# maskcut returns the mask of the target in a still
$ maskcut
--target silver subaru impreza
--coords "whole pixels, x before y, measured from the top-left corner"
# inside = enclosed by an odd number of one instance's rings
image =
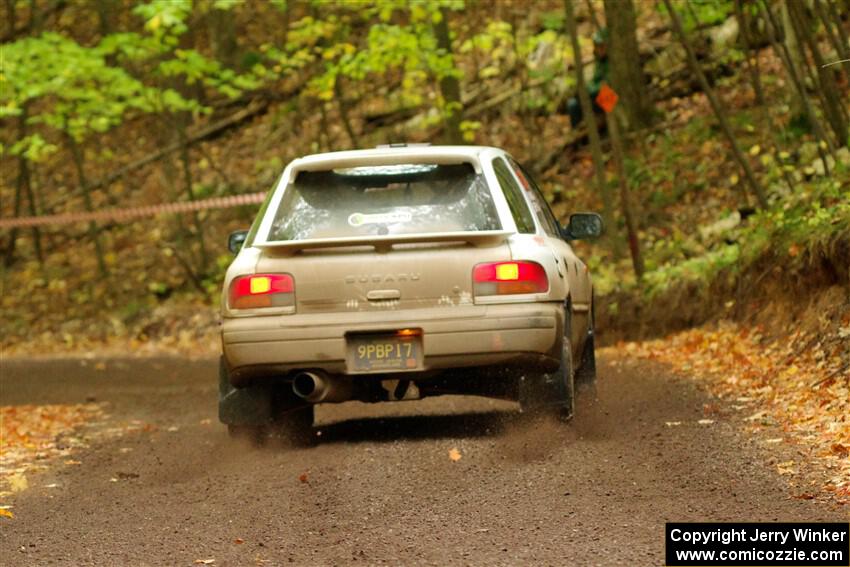
[[[442,394],[471,394],[519,400],[522,410],[572,416],[577,385],[591,385],[595,379],[592,279],[585,264],[575,254],[569,242],[602,234],[601,218],[593,213],[573,213],[565,227],[558,222],[531,176],[504,151],[493,147],[404,145],[305,156],[290,163],[262,206],[250,230],[231,234],[229,246],[236,255],[226,274],[221,303],[223,351],[220,374],[220,417],[232,433],[260,438],[273,428],[295,440],[309,440],[315,404],[359,400],[369,402],[417,399]]]

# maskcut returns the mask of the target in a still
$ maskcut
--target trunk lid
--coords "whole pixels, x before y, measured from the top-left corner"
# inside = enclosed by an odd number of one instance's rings
[[[312,313],[379,311],[443,307],[448,308],[473,304],[472,287],[472,272],[475,265],[482,262],[511,260],[510,248],[504,240],[499,244],[477,247],[461,241],[396,244],[387,252],[377,252],[374,248],[365,246],[307,249],[293,255],[276,253],[271,249],[265,250],[256,266],[259,273],[290,273],[295,281],[296,310],[299,314]]]

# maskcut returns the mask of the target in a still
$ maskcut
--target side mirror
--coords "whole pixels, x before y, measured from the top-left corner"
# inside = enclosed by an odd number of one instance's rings
[[[247,238],[249,230],[239,230],[231,233],[228,237],[228,248],[230,252],[234,254],[238,254]]]
[[[562,228],[562,236],[567,240],[579,240],[599,237],[603,232],[603,222],[601,216],[595,213],[575,213],[570,216],[568,225]]]

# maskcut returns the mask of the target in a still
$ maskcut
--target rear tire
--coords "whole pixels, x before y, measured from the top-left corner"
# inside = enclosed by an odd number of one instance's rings
[[[594,330],[595,325],[594,322],[593,310],[591,314],[585,341],[581,354],[580,365],[576,371],[575,378],[575,386],[579,396],[585,398],[592,400],[596,400],[596,382],[597,374],[596,370]]]
[[[279,382],[275,384],[259,384],[236,389],[231,383],[228,369],[222,357],[220,362],[219,379],[219,419],[227,425],[230,437],[248,442],[256,446],[263,445],[271,437],[281,441],[285,446],[303,446],[311,444],[315,439],[312,427],[314,415],[314,406],[303,401],[294,394],[289,383]]]
[[[574,412],[575,388],[571,341],[571,311],[569,303],[565,307],[564,329],[561,344],[561,363],[557,370],[549,373],[527,373],[520,378],[519,391],[519,400],[522,411],[532,416],[553,415],[565,422],[572,418]]]

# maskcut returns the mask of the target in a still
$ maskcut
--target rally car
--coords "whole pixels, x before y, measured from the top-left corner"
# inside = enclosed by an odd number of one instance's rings
[[[359,400],[368,402],[408,400],[443,394],[482,395],[519,400],[523,412],[549,412],[568,419],[573,414],[577,385],[591,385],[595,379],[593,287],[588,268],[575,254],[569,242],[601,235],[602,221],[595,213],[573,213],[565,227],[557,220],[531,176],[507,152],[493,147],[405,145],[311,155],[292,161],[268,195],[250,230],[231,233],[229,246],[236,255],[226,274],[221,302],[220,418],[233,434],[260,438],[272,429],[294,440],[310,440],[315,404]]]

